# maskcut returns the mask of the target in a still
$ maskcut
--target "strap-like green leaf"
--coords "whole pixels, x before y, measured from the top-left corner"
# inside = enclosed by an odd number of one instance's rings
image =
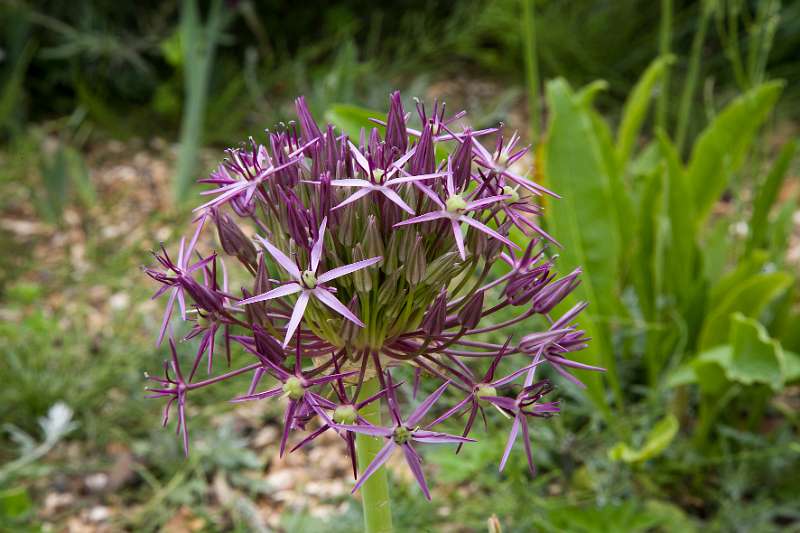
[[[747,154],[755,135],[772,110],[784,86],[783,81],[772,81],[760,85],[740,96],[723,109],[701,134],[694,146],[688,168],[689,183],[696,212],[698,225],[702,223],[710,212],[713,205],[727,187],[733,173],[739,169]]]
[[[644,72],[624,104],[622,119],[617,132],[616,155],[619,167],[625,169],[647,114],[654,91],[658,83],[663,77],[669,66],[674,60],[674,55],[656,58]]]

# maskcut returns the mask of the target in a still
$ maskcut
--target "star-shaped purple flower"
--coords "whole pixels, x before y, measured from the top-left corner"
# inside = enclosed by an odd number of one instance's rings
[[[147,387],[146,390],[151,393],[147,398],[169,398],[164,410],[162,418],[162,424],[165,428],[169,420],[169,413],[173,403],[177,402],[178,421],[176,429],[177,433],[182,435],[184,453],[188,456],[189,440],[185,409],[186,403],[186,396],[189,388],[183,376],[179,363],[174,340],[170,334],[169,341],[171,360],[164,362],[164,378],[155,377],[145,373],[146,378],[157,383],[156,387]],[[170,373],[171,367],[174,377]]]
[[[514,416],[514,420],[499,467],[500,472],[504,469],[512,448],[521,427],[525,450],[531,475],[536,473],[532,454],[527,417],[549,417],[559,412],[558,402],[540,402],[541,398],[553,390],[552,384],[546,379],[533,384],[535,368],[531,368],[528,373],[522,389],[516,398],[493,396],[487,396],[481,397],[486,401],[491,403]]]
[[[403,184],[426,180],[444,176],[443,172],[434,173],[412,176],[396,177],[392,178],[400,169],[414,154],[413,148],[392,164],[390,168],[386,170],[372,168],[366,157],[350,142],[350,149],[357,164],[373,180],[357,179],[336,179],[330,181],[332,186],[357,187],[361,189],[353,194],[336,206],[334,210],[341,208],[362,198],[373,192],[378,192],[382,194],[389,200],[411,215],[415,214],[414,210],[391,187]]]
[[[267,292],[241,301],[241,306],[298,293],[300,293],[296,302],[290,319],[287,328],[283,346],[286,346],[299,325],[309,301],[312,296],[347,319],[359,326],[364,328],[364,323],[333,295],[331,290],[321,284],[378,263],[382,260],[381,256],[363,260],[347,265],[335,268],[321,274],[316,274],[322,256],[324,236],[327,222],[326,217],[320,225],[317,239],[313,245],[310,256],[310,263],[308,269],[301,272],[296,264],[280,250],[264,238],[259,237],[260,241],[271,255],[290,276],[294,279]]]
[[[203,195],[218,194],[215,198],[193,209],[194,212],[220,206],[236,198],[240,198],[243,204],[248,204],[262,183],[277,173],[299,163],[302,159],[301,154],[318,141],[314,139],[287,155],[287,162],[277,164],[263,147],[248,161],[243,160],[239,151],[233,150],[229,152],[233,160],[230,166],[237,176],[232,176],[225,164],[220,164],[214,180],[206,180],[206,182],[220,184],[218,188],[202,192]]]
[[[452,443],[475,442],[472,439],[421,429],[419,423],[447,388],[450,382],[446,382],[417,407],[415,411],[404,421],[402,420],[389,373],[386,372],[386,393],[389,409],[393,419],[393,425],[389,427],[379,427],[368,425],[348,425],[336,424],[337,428],[376,437],[382,437],[386,439],[386,443],[363,473],[353,489],[353,493],[359,489],[367,479],[383,465],[397,448],[401,448],[409,466],[426,498],[432,499],[421,468],[421,458],[412,446],[412,442],[440,444]]]
[[[502,135],[498,135],[496,150],[492,155],[477,139],[473,139],[473,146],[476,157],[475,162],[482,167],[486,168],[526,189],[536,195],[546,194],[559,199],[559,195],[540,185],[513,172],[508,169],[528,151],[528,147],[521,148],[514,153],[514,149],[520,138],[516,131],[508,141],[504,142]]]
[[[281,382],[280,386],[258,393],[249,394],[232,400],[233,403],[270,398],[282,395],[286,396],[289,400],[285,411],[284,428],[280,444],[280,456],[283,456],[290,431],[295,426],[295,419],[298,414],[305,411],[313,411],[314,406],[325,399],[310,390],[310,388],[336,381],[356,373],[356,371],[313,377],[314,369],[304,372],[301,365],[300,343],[298,339],[294,370],[290,372],[281,366],[277,365],[266,357],[261,357],[261,361],[265,368]]]
[[[542,362],[538,360],[531,364],[501,378],[495,379],[494,376],[500,361],[507,352],[507,348],[511,338],[509,338],[492,362],[482,379],[478,381],[471,380],[467,374],[463,375],[462,379],[471,381],[468,384],[470,391],[467,396],[428,425],[429,427],[442,422],[460,411],[469,404],[471,404],[470,411],[462,436],[467,438],[472,428],[479,410],[484,420],[484,425],[488,427],[483,407],[491,402],[488,397],[496,397],[499,388],[508,385],[524,373],[529,371]],[[458,445],[456,453],[460,451],[462,444]]]
[[[354,479],[358,477],[357,459],[354,433],[350,431],[340,430],[334,426],[338,424],[369,424],[367,420],[359,414],[359,410],[383,397],[386,391],[382,389],[376,393],[360,401],[349,398],[342,378],[338,378],[331,386],[338,398],[338,404],[318,395],[315,395],[311,406],[324,422],[320,427],[305,438],[293,448],[292,452],[301,448],[328,430],[333,428],[346,443],[352,466]],[[334,359],[334,371],[336,375],[340,373],[338,362]],[[330,410],[330,415],[326,412]]]
[[[438,195],[429,188],[418,182],[414,182],[415,186],[425,193],[440,209],[396,223],[394,227],[402,226],[442,219],[446,219],[450,222],[457,247],[462,260],[466,259],[464,240],[460,224],[464,223],[502,242],[512,248],[519,249],[516,244],[478,220],[466,215],[467,212],[477,210],[499,201],[505,200],[508,196],[501,195],[491,196],[472,201],[465,200],[461,193],[457,193],[454,185],[451,160],[448,158],[448,165],[446,186],[448,197],[445,201],[441,200]]]
[[[202,258],[191,265],[190,258],[208,216],[201,216],[196,230],[187,248],[184,237],[180,240],[177,262],[173,262],[162,243],[161,250],[161,256],[154,252],[154,257],[164,268],[167,272],[145,267],[144,272],[153,279],[163,285],[151,298],[157,298],[166,292],[170,292],[156,345],[160,346],[162,342],[172,315],[176,298],[179,304],[182,318],[186,318],[186,308],[184,292],[188,285],[198,285],[191,276],[195,272],[204,267],[214,259],[214,255]]]

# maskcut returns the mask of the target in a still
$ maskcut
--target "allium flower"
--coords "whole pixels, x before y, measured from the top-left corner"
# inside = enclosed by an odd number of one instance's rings
[[[301,448],[326,431],[335,431],[345,442],[357,479],[354,491],[382,475],[381,465],[399,448],[427,498],[429,492],[414,443],[441,443],[459,446],[481,436],[473,428],[477,414],[510,422],[510,436],[504,453],[498,452],[503,467],[520,432],[531,467],[530,421],[558,413],[557,403],[540,401],[553,388],[548,381],[533,382],[535,370],[544,366],[580,386],[574,372],[603,370],[573,359],[589,342],[575,320],[586,304],[571,302],[567,312],[563,303],[579,284],[580,270],[559,275],[546,243],[556,241],[535,223],[543,208],[534,202],[540,195],[558,196],[517,172],[526,151],[515,134],[506,142],[499,128],[469,129],[463,111],[447,118],[444,105],[435,104],[430,114],[417,102],[418,126],[411,128],[398,92],[393,94],[386,120],[375,119],[376,126],[352,140],[332,126],[318,126],[302,97],[296,101],[298,120],[269,133],[263,145],[252,139],[241,147],[228,150],[226,158],[204,183],[213,186],[202,194],[214,197],[197,208],[196,229],[188,244],[181,239],[176,261],[163,247],[156,257],[159,267],[144,269],[161,286],[155,296],[170,293],[158,337],[166,336],[177,300],[187,331],[183,342],[198,342],[190,373],[182,372],[173,340],[165,378],[152,378],[151,395],[168,399],[165,415],[177,404],[180,431],[188,453],[185,404],[189,392],[239,375],[250,374],[250,384],[234,401],[273,401],[285,406],[279,451]],[[363,465],[356,462],[356,433],[384,439],[383,449]],[[429,428],[459,416],[467,417],[460,436],[434,432]],[[203,228],[214,224],[221,249],[204,251]],[[230,369],[220,374],[212,360],[218,343],[224,344]],[[522,250],[508,235],[514,226],[533,237]],[[436,390],[415,408],[400,409],[401,402],[415,403],[417,390]],[[379,405],[392,419],[384,427],[371,410]],[[200,380],[195,371],[205,356],[210,377]],[[483,139],[496,133],[495,151],[484,148]],[[394,383],[391,376],[407,375],[406,381]],[[507,341],[501,345],[491,341],[499,335]]]
[[[448,386],[449,381],[442,385],[413,411],[406,420],[402,420],[391,379],[391,374],[386,372],[388,408],[392,418],[392,425],[388,427],[376,427],[369,424],[350,425],[340,424],[335,427],[345,430],[377,437],[382,437],[386,439],[386,443],[367,468],[354,487],[353,492],[359,489],[367,479],[385,463],[397,448],[402,449],[405,459],[417,481],[426,498],[431,499],[429,491],[421,466],[421,459],[413,447],[413,442],[438,444],[474,442],[474,440],[447,434],[420,429],[419,424]]]
[[[316,273],[323,251],[323,242],[327,219],[323,219],[318,231],[318,236],[311,250],[309,265],[305,270],[301,271],[298,266],[281,251],[264,238],[259,238],[262,244],[279,265],[291,276],[291,281],[265,293],[243,300],[240,304],[245,305],[295,294],[300,293],[295,304],[291,317],[287,326],[283,346],[286,346],[299,324],[305,311],[311,296],[332,309],[342,316],[361,327],[365,324],[332,295],[330,290],[322,284],[372,265],[380,261],[383,257],[376,257],[341,266],[321,274]]]

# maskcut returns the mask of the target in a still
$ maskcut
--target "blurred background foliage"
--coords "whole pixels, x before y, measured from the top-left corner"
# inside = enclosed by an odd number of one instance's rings
[[[405,530],[482,531],[493,513],[507,531],[800,531],[796,494],[800,491],[800,342],[797,120],[800,101],[800,3],[774,0],[583,0],[347,1],[318,5],[278,1],[42,2],[3,0],[0,4],[0,343],[1,353],[0,530],[35,531],[87,528],[119,530],[355,531],[360,513],[344,490],[309,493],[303,468],[345,478],[323,454],[282,467],[268,438],[280,412],[269,405],[243,415],[225,405],[231,388],[200,395],[191,421],[196,453],[184,460],[173,436],[157,427],[159,406],[143,399],[141,369],[155,369],[163,354],[152,347],[159,307],[147,301],[151,288],[137,270],[159,239],[173,244],[185,227],[192,184],[228,146],[292,117],[293,97],[304,93],[317,117],[324,117],[354,136],[385,108],[388,92],[401,88],[406,99],[443,97],[453,111],[466,107],[475,128],[502,123],[522,131],[535,151],[535,174],[565,196],[544,222],[567,247],[558,254],[561,269],[584,268],[580,297],[593,303],[583,325],[595,339],[584,360],[608,367],[606,377],[586,376],[586,394],[561,386],[564,414],[537,426],[534,445],[540,475],[531,479],[517,453],[503,476],[494,469],[505,434],[500,420],[491,421],[487,439],[455,456],[447,449],[426,455],[436,472],[434,504],[426,504],[400,474],[395,474],[396,522]]]

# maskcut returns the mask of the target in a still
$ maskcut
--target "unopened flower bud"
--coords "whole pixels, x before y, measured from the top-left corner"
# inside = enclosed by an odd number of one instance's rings
[[[216,214],[215,219],[218,232],[218,238],[223,249],[227,254],[235,257],[244,264],[252,268],[256,268],[257,262],[257,256],[256,249],[251,240],[247,238],[237,224],[226,214]]]
[[[422,280],[426,271],[426,262],[425,251],[421,236],[417,234],[414,245],[405,262],[405,276],[408,283],[413,286],[419,284]]]
[[[378,303],[383,306],[388,304],[393,299],[397,298],[399,277],[400,273],[398,272],[394,272],[386,277],[381,287],[378,292]]]
[[[397,149],[401,152],[405,152],[408,145],[408,136],[406,128],[405,116],[399,91],[395,91],[391,95],[390,109],[387,117],[386,138],[387,145]]]
[[[433,286],[437,285],[448,277],[462,265],[458,260],[459,257],[457,252],[447,252],[436,259],[428,265],[425,275],[425,284]]]
[[[479,323],[482,317],[484,298],[484,291],[478,291],[465,304],[458,313],[459,322],[463,328],[470,330],[475,328]]]
[[[400,231],[400,240],[399,244],[398,255],[401,263],[405,263],[410,255],[410,252],[416,241],[418,236],[415,232],[408,230]]]
[[[377,226],[377,223],[374,215],[369,215],[367,225],[364,236],[364,243],[366,252],[369,257],[373,257],[384,256],[385,253],[383,241],[380,234],[380,230]]]
[[[433,302],[423,318],[421,325],[426,334],[433,336],[437,336],[442,333],[447,316],[447,295],[446,290],[442,290],[438,297]]]
[[[355,235],[356,219],[356,213],[354,209],[345,209],[341,214],[338,230],[338,237],[340,241],[343,244],[348,247],[353,245]]]
[[[388,274],[394,273],[399,267],[400,258],[401,232],[397,231],[393,231],[387,244],[385,258],[382,264],[382,270]]]
[[[372,288],[372,274],[369,269],[362,269],[353,273],[352,277],[354,285],[357,291],[362,292],[369,292]],[[361,243],[357,243],[353,251],[353,262],[357,262],[368,258],[364,251]]]

